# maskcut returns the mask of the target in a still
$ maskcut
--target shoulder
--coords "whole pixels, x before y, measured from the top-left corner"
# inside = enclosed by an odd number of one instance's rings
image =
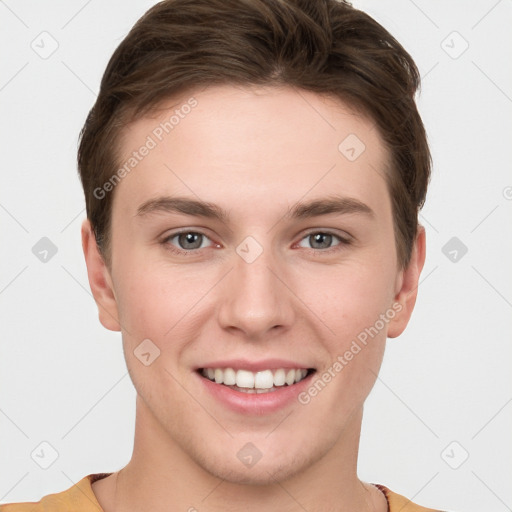
[[[394,492],[382,485],[378,484],[373,484],[383,492],[388,502],[389,509],[387,510],[390,512],[443,512],[438,509],[426,508],[414,503],[409,499]]]
[[[0,512],[99,512],[103,512],[92,489],[92,483],[109,475],[109,473],[100,473],[87,475],[71,487],[61,492],[50,494],[42,498],[37,502],[31,502],[0,504]]]

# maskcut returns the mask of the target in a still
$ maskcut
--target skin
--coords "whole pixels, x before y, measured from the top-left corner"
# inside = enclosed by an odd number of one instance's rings
[[[291,88],[245,88],[216,85],[193,95],[199,104],[115,187],[112,217],[112,263],[110,271],[100,256],[87,219],[82,226],[82,240],[91,288],[98,306],[100,322],[109,330],[121,331],[126,362],[137,393],[135,442],[132,458],[125,468],[92,485],[104,512],[146,510],[254,511],[387,510],[385,498],[376,487],[360,481],[355,473],[364,401],[375,383],[387,338],[399,336],[407,325],[415,303],[419,276],[425,259],[425,234],[420,227],[409,265],[404,270],[398,265],[390,198],[383,178],[389,155],[373,123],[338,100]],[[395,304],[401,309],[336,376],[306,406],[295,400],[283,409],[261,416],[248,416],[231,411],[209,394],[193,370],[200,364],[226,358],[261,359],[274,357],[306,363],[321,375],[344,353],[356,337]],[[179,213],[161,212],[138,217],[136,209],[146,201],[163,195],[187,197],[217,204],[231,215],[227,222]],[[296,220],[284,216],[295,204],[334,195],[353,198],[367,205],[374,213],[337,213]],[[170,103],[156,115],[135,121],[125,133],[121,148],[127,157],[147,139],[157,125],[190,98],[190,93]],[[349,161],[337,148],[349,134],[356,134],[367,148],[355,161]],[[133,354],[137,346],[148,337],[160,350],[160,356],[147,367]],[[240,257],[235,248],[250,235],[264,250],[251,264]],[[205,235],[200,249],[190,249],[177,237],[167,238],[182,227]],[[245,467],[235,455],[249,441],[264,455],[252,468]],[[320,244],[310,234],[326,232],[351,240],[349,245],[334,237]],[[171,248],[189,251],[188,255],[172,253]]]

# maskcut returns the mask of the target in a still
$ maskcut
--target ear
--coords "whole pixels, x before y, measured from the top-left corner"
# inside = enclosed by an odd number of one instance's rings
[[[426,238],[424,226],[418,226],[418,232],[413,247],[410,261],[407,267],[399,272],[396,282],[395,295],[393,309],[398,312],[393,319],[389,321],[387,337],[391,338],[399,336],[405,329],[410,319],[415,305],[419,283],[419,278],[424,265],[426,253]]]
[[[118,311],[112,280],[109,271],[97,246],[95,236],[90,221],[86,218],[82,224],[81,232],[82,240],[82,246],[86,263],[90,287],[94,298],[98,307],[100,322],[105,328],[114,331],[121,331],[120,327]]]

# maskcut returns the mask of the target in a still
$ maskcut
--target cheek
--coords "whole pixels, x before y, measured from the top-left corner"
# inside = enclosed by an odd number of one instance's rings
[[[366,398],[374,383],[382,361],[389,322],[395,316],[395,311],[391,308],[393,292],[394,275],[392,270],[386,271],[385,266],[374,265],[356,268],[352,268],[351,272],[343,273],[337,280],[333,280],[329,288],[329,295],[324,297],[327,305],[332,305],[325,312],[326,322],[336,334],[330,337],[328,349],[333,365],[337,361],[336,370],[340,378],[336,379],[339,396],[341,403],[350,404],[359,403]]]
[[[311,385],[302,397],[303,403],[311,403],[320,410],[331,410],[334,428],[341,428],[348,417],[363,404],[374,384],[383,358],[388,323],[380,317],[388,310],[390,293],[388,280],[380,278],[378,272],[353,272],[339,272],[336,279],[330,278],[329,285],[323,287],[323,292],[316,291],[311,302],[311,308],[328,328],[322,342],[328,354],[325,365],[317,374]]]
[[[194,333],[189,332],[191,328],[187,320],[195,303],[199,300],[197,287],[206,288],[204,281],[200,283],[156,267],[130,266],[126,260],[123,266],[118,267],[120,276],[122,270],[124,278],[121,282],[118,295],[119,313],[121,319],[124,356],[133,383],[138,392],[147,404],[168,402],[171,396],[175,408],[186,407],[187,399],[177,381],[182,380],[178,376],[179,370],[176,366],[188,340]],[[139,268],[139,272],[132,272],[130,268]],[[145,359],[144,354],[150,354]]]
[[[321,287],[309,288],[314,290],[311,296],[311,308],[328,328],[324,339],[325,347],[329,354],[328,369],[337,376],[331,380],[338,382],[335,386],[340,394],[346,397],[341,401],[347,404],[354,403],[364,398],[373,385],[381,363],[385,346],[388,324],[396,312],[390,308],[392,303],[394,275],[391,268],[387,272],[385,266],[367,263],[368,264],[352,265],[335,270],[331,268],[323,276],[317,275],[314,281],[318,283],[326,283]]]
[[[304,283],[303,297],[310,297],[311,309],[317,313],[319,318],[329,327],[331,332],[329,338],[333,340],[334,344],[344,343],[356,337],[365,329],[373,326],[391,305],[393,296],[394,274],[379,265],[368,263],[343,267],[327,269]],[[386,331],[379,321],[379,331]]]
[[[118,301],[120,319],[124,330],[126,331],[130,338],[160,338],[163,326],[160,323],[156,324],[155,320],[165,318],[164,313],[167,309],[166,301],[169,301],[169,297],[166,297],[162,292],[161,286],[158,281],[143,271],[138,272],[125,273],[120,287]],[[168,318],[170,323],[172,318]]]
[[[173,346],[177,348],[176,339],[176,333],[180,332],[180,338],[184,339],[184,329],[190,328],[188,318],[196,314],[199,309],[197,306],[206,295],[215,281],[214,276],[206,275],[204,271],[197,271],[178,269],[160,263],[151,265],[147,262],[131,263],[126,261],[118,267],[119,271],[118,303],[120,320],[123,328],[128,334],[127,339],[131,339],[130,343],[147,338],[153,339],[163,349],[170,345],[171,340]]]

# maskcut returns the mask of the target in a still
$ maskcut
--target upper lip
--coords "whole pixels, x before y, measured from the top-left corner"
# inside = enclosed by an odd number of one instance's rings
[[[209,362],[197,367],[196,370],[208,368],[222,368],[220,369],[229,368],[237,370],[246,370],[254,372],[267,370],[288,369],[307,369],[314,368],[310,365],[299,362],[282,359],[268,359],[256,361],[254,360],[240,359],[220,360]]]

